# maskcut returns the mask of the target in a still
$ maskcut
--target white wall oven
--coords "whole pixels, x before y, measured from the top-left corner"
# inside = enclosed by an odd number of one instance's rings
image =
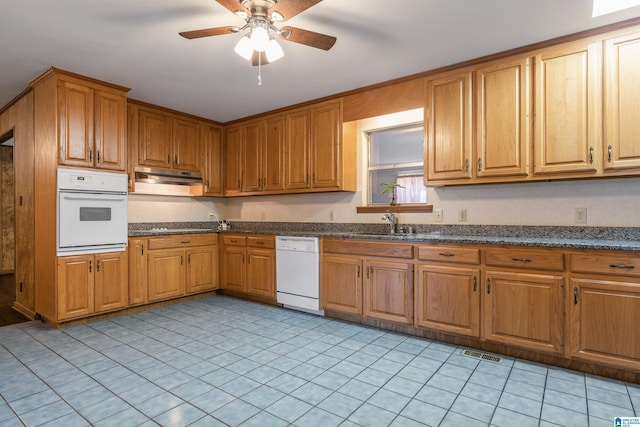
[[[128,176],[124,174],[78,169],[67,169],[59,168],[57,176],[57,256],[85,254],[125,250],[127,243],[128,227],[127,204],[128,200],[127,189]]]

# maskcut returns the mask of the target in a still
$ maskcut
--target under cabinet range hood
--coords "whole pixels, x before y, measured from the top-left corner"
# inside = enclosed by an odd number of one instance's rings
[[[203,184],[202,175],[198,172],[180,171],[167,169],[144,167],[136,166],[135,171],[135,181],[140,183],[159,184],[181,185],[188,186],[198,186]]]

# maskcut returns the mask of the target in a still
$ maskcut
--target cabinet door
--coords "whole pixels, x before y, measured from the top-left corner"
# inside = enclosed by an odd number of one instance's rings
[[[601,98],[602,87],[601,80],[601,45],[596,42],[588,44],[582,41],[546,49],[535,57],[536,90],[535,103],[536,117],[534,147],[534,174],[574,172],[594,173],[600,168],[602,115]]]
[[[245,262],[246,250],[244,247],[232,246],[225,246],[223,260],[223,279],[221,285],[223,289],[241,292],[245,292],[246,271]]]
[[[171,126],[171,117],[154,111],[147,110],[140,108],[138,116],[138,163],[141,165],[170,168],[172,164],[171,159],[171,139],[172,135]]]
[[[528,152],[530,145],[529,105],[530,97],[529,58],[518,58],[508,61],[502,60],[480,68],[475,73],[475,95],[477,120],[476,127],[476,139],[477,155],[475,160],[476,176],[481,177],[510,176],[526,176],[528,172]]]
[[[322,308],[324,309],[356,314],[362,315],[362,284],[363,262],[362,258],[343,256],[326,255],[322,257],[321,274],[321,287],[320,291]]]
[[[60,81],[58,85],[59,113],[59,164],[68,166],[93,167],[94,163],[94,94],[93,90],[85,86],[69,82]]]
[[[614,169],[640,167],[640,120],[638,120],[638,99],[640,99],[640,81],[638,77],[640,73],[640,33],[634,33],[610,39],[605,41],[605,95],[604,124],[605,169]]]
[[[95,167],[101,169],[124,171],[127,163],[126,155],[127,151],[126,138],[126,96],[97,90],[95,92],[95,130],[94,134],[95,142]]]
[[[148,303],[148,271],[147,258],[148,248],[146,239],[130,239],[128,247],[129,257],[129,305],[136,305]]]
[[[216,246],[203,246],[186,250],[187,263],[186,272],[186,292],[191,293],[217,289],[218,285],[218,270],[217,266],[218,254]]]
[[[223,154],[221,132],[219,127],[211,125],[206,125],[202,127],[204,149],[205,153],[206,165],[204,177],[204,189],[205,195],[214,196],[222,196],[223,192],[223,175],[222,170]]]
[[[95,255],[94,308],[96,313],[101,312],[125,308],[128,302],[128,282],[127,253],[123,252],[99,254]]]
[[[283,116],[275,116],[264,121],[264,141],[262,153],[262,189],[265,191],[274,191],[285,189],[284,173],[285,169],[284,164],[284,157],[285,123]]]
[[[182,118],[173,118],[173,166],[175,169],[200,172],[200,159],[201,155],[200,146],[200,127],[198,121],[189,120]]]
[[[242,192],[253,192],[262,190],[262,174],[261,170],[262,162],[262,123],[259,121],[244,126],[244,133],[242,143],[241,159],[242,187]]]
[[[57,320],[63,320],[91,315],[94,311],[94,270],[95,266],[93,254],[76,256],[59,257],[57,263]]]
[[[286,189],[305,189],[310,188],[311,183],[310,178],[310,136],[309,125],[310,127],[309,111],[306,109],[290,113],[285,116],[286,124]]]
[[[426,80],[425,129],[426,145],[424,165],[426,169],[425,181],[445,180],[471,178],[472,146],[472,94],[471,90],[472,78],[472,71],[464,71]]]
[[[148,300],[151,302],[181,296],[185,294],[185,267],[184,269],[185,255],[184,250],[180,249],[168,249],[166,250],[157,250],[149,251],[148,258]]]
[[[237,127],[227,128],[225,132],[225,139],[224,143],[225,151],[224,155],[225,161],[224,178],[224,195],[228,196],[240,194],[241,188],[241,144],[243,131],[243,127]]]
[[[247,251],[246,291],[247,293],[270,298],[275,298],[275,254],[273,250],[268,250],[249,248]]]
[[[523,273],[508,273],[487,271],[485,286],[483,293],[483,338],[487,340],[514,345],[535,350],[553,353],[562,354],[564,342],[563,325],[563,285],[564,279],[560,277]]]
[[[640,284],[631,282],[621,282],[585,279],[572,279],[567,294],[567,303],[570,327],[568,352],[571,357],[608,364],[637,371],[640,367],[640,340],[638,336],[637,326],[640,322]]]
[[[364,282],[364,295],[363,314],[368,317],[372,317],[407,324],[413,324],[413,313],[412,268],[411,264],[401,262],[366,260],[365,265],[366,276]]]
[[[480,336],[480,279],[479,270],[465,268],[424,265],[419,265],[415,293],[415,325],[442,331],[476,337]]]
[[[312,153],[312,165],[311,170],[312,174],[311,187],[320,189],[338,188],[340,183],[340,164],[341,158],[340,154],[341,132],[341,111],[339,102],[331,102],[326,104],[312,108],[311,111],[311,134],[310,145]]]

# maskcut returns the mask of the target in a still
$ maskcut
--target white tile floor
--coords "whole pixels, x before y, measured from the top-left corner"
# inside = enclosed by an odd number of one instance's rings
[[[292,311],[221,296],[217,296],[57,331],[37,321],[0,328],[0,426],[185,426],[387,426],[604,426],[611,427],[615,416],[640,416],[640,386],[504,357],[500,364],[461,355],[463,348]]]

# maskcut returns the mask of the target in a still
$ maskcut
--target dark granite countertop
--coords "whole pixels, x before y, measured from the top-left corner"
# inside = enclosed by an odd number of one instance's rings
[[[394,241],[402,241],[414,243],[458,243],[557,248],[617,250],[640,251],[640,228],[630,227],[573,227],[551,226],[484,226],[462,225],[411,225],[415,232],[410,234],[401,233],[393,234],[388,233],[388,225],[384,224],[293,223],[237,222],[232,224],[232,229],[225,232],[285,235],[292,236],[304,236]],[[217,233],[217,222],[189,222],[187,223],[141,223],[129,224],[129,236],[133,237],[196,233]]]

